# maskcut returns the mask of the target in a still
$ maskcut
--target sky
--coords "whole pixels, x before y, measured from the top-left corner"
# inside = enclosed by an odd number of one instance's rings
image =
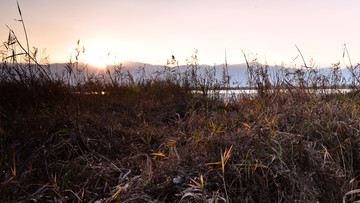
[[[79,39],[80,45],[85,47],[85,53],[80,53],[80,60],[86,63],[100,66],[105,63],[117,63],[125,61],[134,61],[153,64],[162,65],[174,55],[181,65],[198,49],[198,63],[211,65],[224,63],[226,53],[228,64],[239,64],[245,62],[242,51],[251,59],[258,58],[260,62],[272,65],[301,65],[302,61],[300,57],[293,61],[299,53],[295,46],[299,47],[307,63],[312,59],[319,67],[325,67],[337,62],[349,63],[342,58],[344,42],[349,52],[353,63],[360,62],[360,29],[358,23],[360,16],[360,1],[354,0],[212,0],[56,0],[18,0],[21,9],[29,39],[30,45],[46,51],[51,63],[67,62],[73,53]],[[0,0],[0,42],[7,40],[9,30],[6,25],[13,29],[20,40],[26,45],[21,23],[13,19],[19,19],[16,0]]]

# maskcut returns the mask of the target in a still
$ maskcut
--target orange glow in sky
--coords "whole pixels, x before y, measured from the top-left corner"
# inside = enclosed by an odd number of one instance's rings
[[[116,49],[110,46],[105,46],[96,42],[94,39],[91,43],[87,43],[87,46],[84,45],[83,46],[81,40],[80,43],[81,52],[79,56],[79,61],[94,66],[101,68],[105,68],[109,65],[113,65],[122,63],[122,62],[127,60],[126,55],[121,49]]]
[[[73,53],[78,39],[87,51],[79,57],[87,63],[103,67],[110,63],[126,61],[135,61],[154,64],[165,64],[167,59],[174,55],[181,64],[198,49],[199,64],[223,64],[226,51],[229,64],[245,63],[242,52],[257,54],[261,61],[270,64],[279,64],[283,62],[289,65],[298,54],[294,45],[298,46],[308,62],[312,57],[319,66],[328,66],[342,60],[342,47],[345,42],[354,62],[360,62],[360,32],[357,21],[360,17],[360,1],[352,0],[251,0],[226,0],[222,1],[214,0],[173,0],[169,1],[161,0],[78,0],[74,1],[68,0],[57,1],[41,0],[19,0],[31,45],[43,50],[45,47],[51,63],[66,62]],[[24,37],[20,23],[13,20],[19,18],[16,0],[2,0],[0,4],[0,41],[6,41],[8,34],[7,24],[13,29],[24,43]],[[298,58],[294,63],[301,65],[302,61]]]

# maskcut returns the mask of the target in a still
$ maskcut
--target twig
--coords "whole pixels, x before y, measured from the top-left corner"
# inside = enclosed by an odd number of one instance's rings
[[[131,170],[130,170],[124,175],[121,174],[120,177],[119,184],[123,183],[128,175],[131,173]]]
[[[65,189],[67,190],[64,190],[64,192],[71,192],[78,200],[78,202],[83,202],[81,198],[73,191],[69,189]]]
[[[343,46],[343,58],[344,58],[346,53],[347,56],[350,64],[350,68],[348,65],[347,67],[348,69],[351,73],[353,79],[353,83],[354,87],[356,87],[355,83],[355,79],[359,84],[360,82],[360,81],[356,74],[355,69],[359,67],[359,65],[358,65],[354,67],[353,66],[350,55],[347,48],[346,43],[344,43]]]
[[[250,66],[246,56],[243,50],[242,51],[242,52],[244,56],[247,66],[247,68],[250,68]]]
[[[343,59],[345,56],[345,52],[348,57],[349,63],[350,63],[350,67],[353,68],[352,62],[347,48],[346,45],[346,43],[344,43],[343,46],[344,47],[343,52]]]
[[[23,28],[27,44],[27,49],[28,57],[29,59],[28,58],[29,70],[30,68],[30,55],[29,46],[29,42],[26,28],[25,27],[24,21],[22,15],[22,13],[18,2],[17,0],[17,5],[19,13],[21,20],[18,21],[21,21]]]
[[[303,61],[305,67],[308,68],[309,68],[306,63],[304,58],[300,50],[297,46],[296,44],[295,46],[299,53]],[[297,57],[296,56],[296,58],[297,58]]]

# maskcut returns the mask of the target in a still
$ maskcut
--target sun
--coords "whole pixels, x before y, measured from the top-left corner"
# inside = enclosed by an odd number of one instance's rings
[[[93,46],[88,48],[87,49],[83,48],[83,52],[79,55],[82,55],[79,57],[80,61],[91,66],[93,66],[99,69],[104,69],[109,66],[118,64],[122,61],[119,60],[124,57],[122,53],[120,59],[119,54],[119,50],[110,49],[109,47],[103,47]]]
[[[111,52],[106,53],[96,52],[92,52],[94,53],[88,52],[90,53],[84,53],[84,56],[82,57],[82,61],[85,63],[100,69],[105,69],[107,66],[116,64],[116,56],[112,54],[111,53]]]

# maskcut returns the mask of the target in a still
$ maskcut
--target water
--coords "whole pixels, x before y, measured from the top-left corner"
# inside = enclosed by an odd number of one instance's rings
[[[229,90],[209,90],[208,95],[213,96],[218,96],[221,98],[239,97],[253,95],[257,94],[258,91],[254,89],[231,89]],[[325,94],[329,94],[338,93],[343,94],[351,92],[354,89],[308,89],[309,93],[313,93],[319,95]],[[202,94],[202,92],[198,90],[193,90],[195,91],[191,91],[195,94]],[[283,92],[288,92],[287,88],[279,91]]]

